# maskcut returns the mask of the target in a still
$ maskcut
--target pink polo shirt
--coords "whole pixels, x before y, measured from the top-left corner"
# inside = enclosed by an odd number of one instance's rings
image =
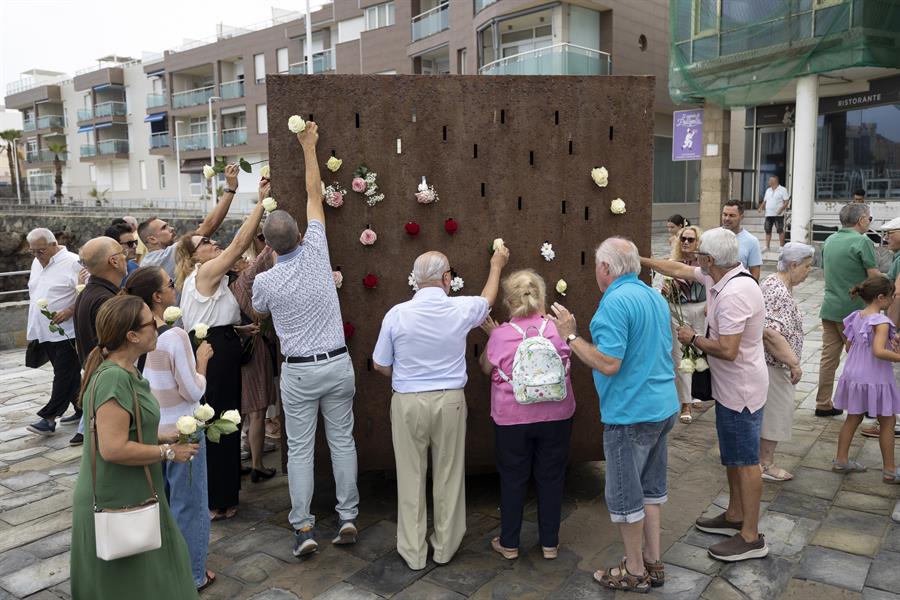
[[[501,378],[496,367],[500,367],[508,377],[512,376],[513,361],[518,347],[523,337],[506,322],[495,329],[491,334],[485,350],[489,363],[495,367],[491,374],[491,417],[497,425],[515,425],[569,419],[575,412],[575,401],[570,376],[566,376],[567,397],[559,402],[543,402],[525,405],[519,404],[515,399],[512,386]],[[569,360],[570,350],[564,339],[560,337],[552,321],[547,323],[543,335],[553,343],[565,363]],[[530,317],[510,319],[530,337],[536,335],[536,329],[540,328],[543,317],[538,314]]]
[[[747,272],[742,265],[738,265],[717,282],[702,273],[701,268],[695,268],[695,278],[707,288],[707,321],[710,339],[717,339],[723,335],[742,334],[736,360],[730,361],[708,356],[711,374],[713,397],[725,407],[740,413],[746,407],[752,414],[764,406],[768,389],[768,373],[764,357],[763,335],[765,308],[762,292],[757,282],[752,277],[734,277],[741,272]]]

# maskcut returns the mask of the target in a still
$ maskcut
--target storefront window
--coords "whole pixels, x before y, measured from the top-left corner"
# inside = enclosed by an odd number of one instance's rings
[[[816,200],[848,200],[856,189],[865,190],[867,199],[900,199],[900,103],[844,112],[819,115],[818,120],[816,171]]]
[[[700,166],[700,161],[672,161],[672,137],[654,136],[653,191],[653,203],[690,203],[699,202]]]

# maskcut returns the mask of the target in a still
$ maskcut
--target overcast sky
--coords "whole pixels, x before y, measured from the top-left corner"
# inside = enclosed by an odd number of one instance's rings
[[[273,5],[279,9],[305,11],[305,0],[284,0],[273,3],[263,0],[157,0],[153,2],[134,2],[130,0],[0,0],[0,102],[5,94],[6,84],[19,79],[21,72],[36,68],[70,73],[94,64],[97,58],[113,54],[140,58],[143,52],[158,52],[181,45],[184,41],[207,38],[216,35],[216,25],[221,22],[229,26],[244,26],[271,19]],[[324,4],[324,0],[311,0],[313,7]]]

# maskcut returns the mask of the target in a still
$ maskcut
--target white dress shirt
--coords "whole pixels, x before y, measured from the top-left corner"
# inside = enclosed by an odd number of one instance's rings
[[[790,197],[785,187],[779,185],[774,190],[770,187],[767,187],[764,197],[765,205],[765,217],[772,217],[783,216],[783,213],[779,213]]]
[[[408,393],[449,389],[462,389],[467,382],[465,353],[467,333],[483,322],[488,313],[489,306],[485,298],[478,296],[450,297],[439,287],[427,287],[419,290],[411,300],[395,306],[385,315],[373,355],[373,361],[380,366],[392,366],[392,387],[397,392]]]
[[[81,268],[78,255],[69,251],[62,245],[44,268],[37,259],[33,260],[28,283],[29,300],[27,339],[42,342],[58,342],[67,340],[63,335],[49,331],[50,321],[36,304],[39,299],[46,299],[48,303],[47,309],[51,313],[74,307],[77,293],[75,287],[78,283],[78,276]],[[74,319],[71,318],[59,324],[73,344],[75,339],[74,326]]]

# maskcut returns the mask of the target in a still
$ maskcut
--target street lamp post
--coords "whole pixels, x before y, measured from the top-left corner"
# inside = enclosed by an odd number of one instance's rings
[[[174,121],[175,133],[175,143],[176,165],[177,196],[178,206],[180,209],[182,206],[182,190],[181,179],[180,144],[179,127],[184,121]]]
[[[21,181],[19,173],[19,160],[17,147],[17,143],[20,138],[14,138],[12,141],[12,155],[14,164],[15,172],[17,196],[18,205],[22,203],[21,192]]]
[[[211,96],[208,100],[208,131],[210,151],[211,167],[215,164],[215,138],[213,126],[213,120],[212,105],[213,101],[222,99],[218,96]],[[217,203],[217,189],[218,175],[216,175],[211,186],[212,190],[213,205]]]
[[[311,15],[310,0],[306,0],[306,13],[305,20],[306,42],[306,70],[307,74],[313,74],[313,61],[311,48],[312,46],[312,36]]]

